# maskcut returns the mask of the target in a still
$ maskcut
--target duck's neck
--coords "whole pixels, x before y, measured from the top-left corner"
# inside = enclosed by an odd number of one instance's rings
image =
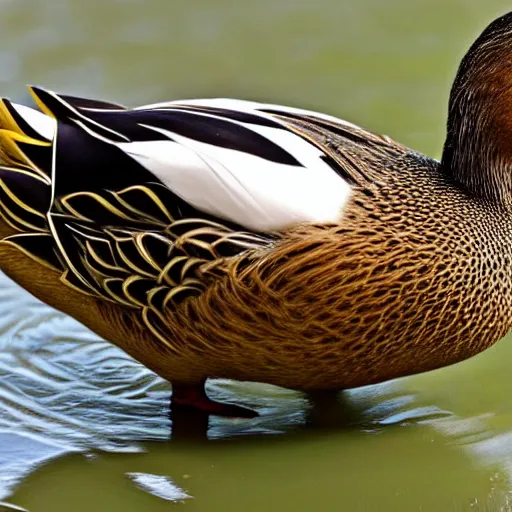
[[[502,204],[511,204],[512,200],[512,50],[511,15],[507,14],[490,25],[474,43],[462,61],[452,88],[450,96],[447,135],[442,158],[443,169],[474,195]]]

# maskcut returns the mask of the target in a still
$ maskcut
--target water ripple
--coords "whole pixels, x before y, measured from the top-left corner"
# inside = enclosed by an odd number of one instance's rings
[[[168,413],[170,386],[117,349],[101,340],[75,321],[46,307],[16,286],[4,276],[0,276],[0,303],[10,306],[0,320],[0,398],[0,499],[6,496],[15,483],[42,461],[71,451],[104,450],[139,450],[138,443],[142,440],[166,440],[170,434],[170,421]]]
[[[111,451],[120,452],[136,452],[142,450],[140,442],[169,440],[171,436],[171,420],[169,414],[171,386],[113,346],[100,339],[77,322],[45,306],[0,274],[0,302],[7,313],[0,318],[0,481],[0,499],[4,499],[21,479],[44,461],[71,452]],[[211,438],[229,437],[245,434],[278,434],[305,421],[304,398],[294,392],[260,386],[257,393],[248,385],[220,381],[209,384],[209,391],[221,400],[237,401],[237,389],[249,397],[250,405],[258,408],[265,415],[251,422],[213,419],[209,434]]]

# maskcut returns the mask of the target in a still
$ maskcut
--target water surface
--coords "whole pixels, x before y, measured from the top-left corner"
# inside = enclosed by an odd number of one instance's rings
[[[0,482],[0,511],[15,505],[34,512],[141,511],[155,512],[181,506],[192,512],[282,510],[310,511],[367,510],[512,510],[512,346],[509,339],[468,362],[436,372],[340,394],[337,399],[313,405],[303,394],[262,385],[221,381],[209,383],[212,396],[257,408],[262,416],[253,420],[211,419],[208,426],[198,418],[172,422],[168,415],[171,386],[70,319],[44,306],[2,276],[0,283]],[[0,91],[23,101],[22,84],[35,83],[70,93],[102,97],[130,105],[185,97],[222,95],[284,103],[329,112],[391,136],[435,157],[440,153],[450,81],[465,49],[487,22],[510,7],[506,1],[454,0],[404,0],[341,2],[333,0],[185,1],[23,0],[0,1]]]

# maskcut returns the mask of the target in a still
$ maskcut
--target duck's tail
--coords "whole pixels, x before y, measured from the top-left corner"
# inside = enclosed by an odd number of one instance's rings
[[[80,116],[80,108],[124,110],[124,107],[100,101],[88,100],[60,95],[58,102],[49,92],[30,87],[30,91],[40,110],[14,103],[7,99],[0,99],[0,222],[7,229],[0,229],[0,239],[15,246],[43,264],[61,271],[65,269],[61,253],[56,246],[55,223],[63,219],[82,220],[94,224],[92,220],[85,217],[83,212],[89,212],[103,222],[108,215],[120,213],[92,189],[89,182],[96,175],[103,175],[108,188],[111,172],[109,166],[123,173],[123,161],[108,158],[110,147],[96,137],[91,137],[81,126],[57,122],[59,112],[51,111],[41,97],[46,98],[55,109],[59,109],[59,101],[63,101],[69,110],[76,108],[76,117]],[[87,192],[83,194],[72,193],[82,189]],[[62,169],[56,180],[57,168]],[[71,168],[74,172],[61,172]],[[103,201],[108,208],[101,208]]]
[[[51,196],[51,176],[52,144],[55,133],[55,120],[43,113],[31,108],[11,102],[6,99],[0,99],[0,215],[5,223],[18,232],[44,232],[46,228],[46,214],[50,206]]]
[[[90,100],[61,95],[57,101],[51,93],[34,87],[28,88],[41,111],[0,98],[0,215],[6,223],[19,232],[43,232],[47,230],[47,215],[52,207],[59,209],[59,205],[52,204],[57,195],[69,188],[71,192],[78,188],[81,180],[90,180],[92,174],[111,174],[104,169],[109,162],[107,149],[102,141],[87,134],[87,126],[82,126],[78,118],[75,125],[68,124],[58,127],[59,109],[67,108],[66,117],[76,113],[75,117],[80,118],[80,109],[124,110],[124,107],[102,101]],[[59,179],[59,191],[56,195],[56,162],[61,167],[70,167],[76,171]],[[58,160],[56,153],[57,138],[65,143],[59,145]]]

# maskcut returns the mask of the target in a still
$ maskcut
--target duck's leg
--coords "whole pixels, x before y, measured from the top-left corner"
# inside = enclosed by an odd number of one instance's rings
[[[258,416],[258,413],[250,409],[236,405],[220,403],[210,399],[207,395],[204,387],[205,381],[197,384],[185,384],[173,383],[173,389],[171,411],[177,413],[181,410],[188,409],[193,409],[202,411],[208,414],[230,417],[251,418]]]

